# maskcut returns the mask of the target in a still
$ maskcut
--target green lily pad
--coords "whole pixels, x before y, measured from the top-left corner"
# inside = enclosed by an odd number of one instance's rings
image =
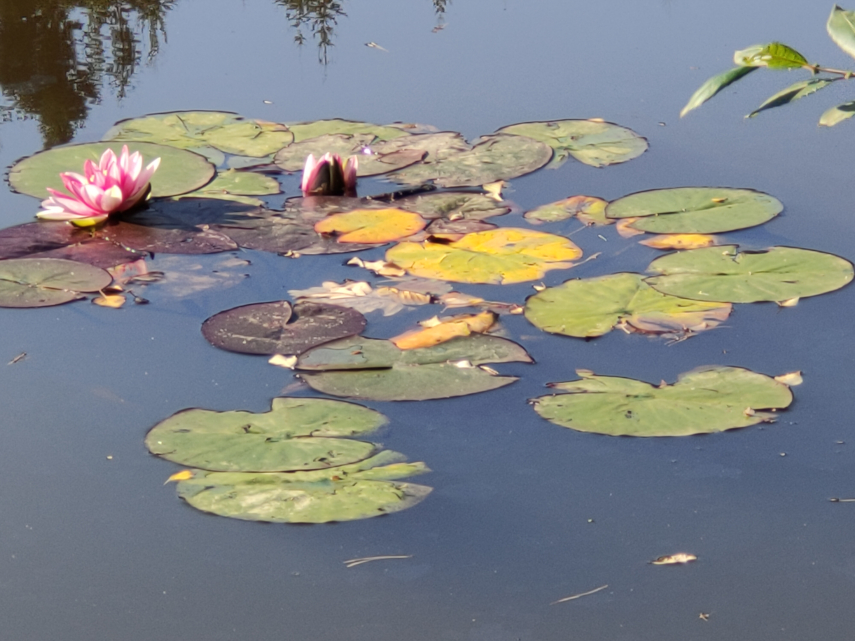
[[[252,354],[300,354],[318,345],[358,334],[366,327],[366,319],[362,314],[351,308],[308,301],[301,301],[292,306],[286,300],[246,305],[223,311],[207,319],[202,326],[203,336],[214,346],[233,352]]]
[[[681,436],[718,432],[773,421],[774,413],[760,411],[787,408],[793,399],[790,388],[770,377],[741,368],[720,366],[697,369],[681,375],[675,384],[655,386],[642,381],[610,376],[599,376],[587,371],[576,371],[581,380],[549,384],[562,393],[537,398],[532,401],[536,413],[551,422],[575,430],[617,436],[653,437],[658,436]]]
[[[391,140],[409,134],[400,127],[376,125],[370,123],[344,120],[340,119],[328,119],[315,121],[289,124],[288,127],[293,134],[295,143],[320,136],[331,134],[370,134],[378,140]]]
[[[535,224],[558,222],[574,217],[588,225],[603,226],[611,224],[615,221],[606,218],[605,212],[608,202],[599,198],[582,195],[578,195],[535,208],[525,213],[524,218]]]
[[[202,188],[182,195],[178,198],[210,198],[228,200],[254,206],[263,206],[263,201],[251,197],[272,195],[281,193],[280,183],[272,177],[249,171],[239,171],[234,169],[218,172],[214,179]]]
[[[306,159],[310,154],[318,158],[327,153],[337,154],[344,159],[353,155],[358,156],[358,176],[369,176],[378,175],[404,168],[422,160],[426,152],[420,149],[392,148],[385,151],[385,144],[371,145],[377,138],[372,134],[329,134],[295,143],[280,150],[274,158],[274,163],[286,171],[295,172],[303,170]],[[416,136],[403,136],[404,139],[417,138]]]
[[[626,162],[639,156],[647,150],[648,146],[647,140],[629,129],[612,123],[593,120],[561,120],[555,121],[521,123],[501,128],[496,132],[525,136],[545,143],[554,149],[555,154],[550,166],[555,167],[560,166],[570,156],[583,163],[595,167],[601,167]]]
[[[0,307],[26,308],[52,306],[83,298],[82,292],[97,292],[111,283],[112,277],[105,270],[86,264],[68,260],[53,258],[21,258],[0,261]]]
[[[222,516],[244,520],[283,523],[322,523],[363,519],[398,512],[418,504],[431,492],[433,488],[416,484],[361,478],[359,471],[345,479],[308,482],[299,480],[305,473],[275,474],[241,474],[214,472],[197,472],[193,479],[179,482],[177,487],[178,495],[196,509]],[[411,464],[411,474],[429,471],[423,464]],[[382,467],[370,471],[383,473]]]
[[[461,152],[453,151],[438,153],[435,158],[426,160],[389,176],[390,181],[405,184],[420,184],[432,181],[436,185],[447,188],[482,185],[500,180],[507,180],[530,173],[546,165],[552,157],[552,150],[548,145],[528,137],[502,134],[481,137],[470,150]]]
[[[254,157],[262,157],[272,154],[293,141],[294,136],[285,125],[257,120],[248,120],[234,113],[207,111],[183,111],[151,115],[119,122],[104,136],[104,140],[129,141],[144,141],[194,150],[207,156],[206,149],[211,147],[226,153]]]
[[[705,187],[685,187],[637,192],[611,202],[606,209],[606,217],[613,219],[636,217],[641,218],[628,226],[641,231],[661,234],[674,233],[700,233],[711,234],[747,228],[762,224],[773,218],[783,210],[783,203],[768,194],[748,189],[713,188]]]
[[[739,252],[736,245],[704,248],[673,253],[654,260],[647,270],[659,275],[647,278],[646,282],[659,291],[671,295],[697,300],[743,303],[766,301],[781,301],[817,295],[836,290],[848,284],[853,279],[853,265],[848,261],[835,255],[810,250],[785,247],[774,247],[763,251]]]
[[[493,336],[475,334],[449,341],[432,347],[402,351],[389,341],[359,337],[354,337],[321,346],[305,353],[298,358],[297,368],[302,379],[315,390],[335,396],[382,401],[417,401],[462,396],[500,388],[516,381],[517,377],[499,376],[477,366],[486,363],[515,362],[532,362],[523,348],[513,342]]]
[[[527,299],[525,310],[526,318],[537,327],[548,332],[583,338],[605,335],[619,324],[640,332],[671,334],[693,332],[712,328],[727,318],[732,308],[731,304],[694,301],[660,293],[645,283],[641,275],[629,273],[620,273],[593,278],[567,281],[561,285],[545,289]]]
[[[512,205],[505,201],[497,201],[486,194],[469,192],[431,192],[407,196],[393,201],[396,207],[417,213],[428,219],[445,219],[452,220],[463,219],[480,220],[495,216],[503,215],[512,210]]]
[[[39,198],[48,198],[46,188],[50,187],[65,192],[59,172],[71,172],[82,173],[85,159],[97,163],[107,147],[119,154],[124,143],[109,143],[99,142],[57,147],[35,154],[16,163],[9,172],[8,179],[12,190]],[[192,152],[168,146],[139,142],[128,142],[130,152],[138,151],[142,154],[144,166],[156,158],[161,157],[161,164],[151,180],[152,197],[174,196],[195,190],[208,183],[215,174],[215,168],[204,158]]]
[[[238,411],[220,412],[197,408],[180,411],[154,426],[145,437],[146,447],[154,454],[177,463],[206,470],[237,472],[277,472],[325,469],[364,460],[375,454],[376,448],[373,444],[339,437],[359,435],[374,431],[387,422],[382,414],[359,405],[333,400],[305,398],[280,398],[273,399],[271,411],[261,413]]]

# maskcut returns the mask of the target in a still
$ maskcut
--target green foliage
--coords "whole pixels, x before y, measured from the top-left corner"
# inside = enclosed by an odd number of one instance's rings
[[[753,117],[768,109],[789,104],[799,99],[813,94],[837,80],[850,80],[855,72],[848,70],[828,68],[818,64],[812,64],[797,50],[779,41],[766,44],[756,45],[734,52],[734,62],[739,66],[708,79],[691,97],[680,113],[681,117],[700,106],[728,86],[739,80],[756,68],[763,67],[778,70],[804,69],[812,74],[825,74],[820,77],[812,77],[792,84],[769,98],[746,117]],[[834,5],[827,23],[827,31],[832,40],[849,55],[855,57],[855,11],[848,11]],[[821,116],[819,124],[823,126],[833,126],[851,117],[855,108],[855,102],[848,102],[827,110]]]

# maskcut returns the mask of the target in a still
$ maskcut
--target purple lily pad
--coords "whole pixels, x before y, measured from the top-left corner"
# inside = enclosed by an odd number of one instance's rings
[[[64,222],[53,222],[43,221],[19,225],[0,230],[0,259],[31,258],[60,258],[84,263],[105,269],[136,260],[142,256],[138,253],[102,239],[94,238],[89,231],[74,226]]]
[[[301,301],[292,306],[288,301],[276,301],[242,306],[223,311],[207,319],[202,326],[203,336],[214,346],[233,352],[252,354],[299,354],[324,343],[360,334],[366,326],[366,318],[360,313],[353,309],[320,303]]]

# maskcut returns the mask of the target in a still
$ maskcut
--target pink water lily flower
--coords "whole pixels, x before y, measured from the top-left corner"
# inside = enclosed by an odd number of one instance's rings
[[[343,164],[340,155],[327,153],[316,161],[313,155],[309,155],[304,166],[301,188],[304,196],[318,195],[327,196],[356,196],[356,189],[358,162],[356,157],[352,156]]]
[[[84,164],[84,175],[72,172],[59,173],[68,194],[48,187],[51,197],[41,203],[43,210],[37,213],[38,218],[56,221],[69,221],[79,226],[91,226],[106,220],[109,215],[128,210],[142,200],[147,194],[150,180],[160,163],[159,157],[143,168],[141,155],[138,151],[130,154],[127,146],[123,146],[119,157],[109,148],[102,155],[98,165],[87,159]]]

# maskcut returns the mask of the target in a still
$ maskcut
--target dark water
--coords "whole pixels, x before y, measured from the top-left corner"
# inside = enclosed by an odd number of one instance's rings
[[[25,351],[26,360],[0,369],[0,606],[3,638],[11,641],[304,639],[497,641],[538,640],[848,640],[855,624],[855,507],[826,499],[854,495],[852,287],[787,308],[764,304],[739,307],[726,326],[674,346],[617,332],[589,343],[542,335],[520,317],[507,318],[505,328],[539,363],[500,367],[523,378],[503,391],[446,401],[373,405],[392,419],[378,440],[435,470],[422,480],[436,489],[422,505],[390,517],[326,526],[260,525],[207,516],[182,504],[162,482],[176,467],[148,455],[141,441],[148,427],[185,406],[260,411],[293,380],[289,372],[208,346],[198,333],[201,320],[226,307],[287,296],[287,291],[353,275],[336,256],[292,260],[247,252],[251,266],[222,265],[228,256],[156,258],[152,265],[186,276],[145,291],[153,304],[113,311],[82,303],[47,309],[0,311],[0,364]],[[312,23],[318,3],[209,0],[138,3],[122,15],[108,12],[120,3],[92,3],[104,13],[7,0],[0,2],[3,101],[7,121],[0,126],[0,162],[4,167],[50,143],[97,140],[116,120],[158,111],[213,108],[281,122],[336,117],[382,122],[419,121],[474,137],[518,121],[602,116],[649,137],[651,150],[632,163],[599,170],[573,163],[515,180],[509,196],[526,209],[580,192],[609,199],[642,189],[684,185],[728,185],[766,190],[786,203],[785,214],[758,229],[732,235],[747,246],[796,245],[853,258],[853,124],[819,131],[815,124],[824,108],[852,98],[851,83],[749,121],[741,117],[798,75],[760,71],[681,121],[676,114],[705,78],[729,67],[733,49],[780,39],[830,67],[853,66],[824,34],[828,6],[806,1],[696,1],[454,0],[442,14],[429,0],[342,0],[336,23]],[[806,374],[793,406],[777,424],[699,438],[632,440],[577,433],[544,422],[524,403],[550,381],[572,379],[576,367],[656,382],[704,364],[738,365],[773,375],[798,369]],[[587,252],[604,251],[603,260],[584,265],[575,275],[642,269],[657,252],[640,246],[612,255],[621,241],[610,231],[574,236]],[[37,202],[0,189],[0,212],[8,226],[32,219]],[[647,560],[678,551],[698,554],[697,564],[674,568],[649,566]],[[346,558],[409,553],[414,558],[344,569]],[[519,302],[532,290],[520,287],[465,290]],[[413,312],[372,327],[387,335],[425,315]],[[552,607],[551,601],[607,584],[608,590]],[[82,37],[91,22],[101,35],[98,53]],[[216,268],[228,274],[206,290],[200,284]],[[559,284],[568,274],[552,272],[544,282]]]

